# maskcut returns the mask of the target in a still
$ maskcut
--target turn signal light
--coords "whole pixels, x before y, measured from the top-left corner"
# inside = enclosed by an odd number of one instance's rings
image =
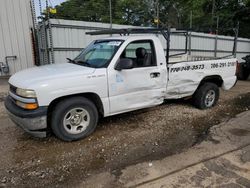
[[[38,108],[38,104],[36,103],[23,103],[19,101],[16,101],[16,105],[17,105],[22,108],[29,110],[33,110]]]

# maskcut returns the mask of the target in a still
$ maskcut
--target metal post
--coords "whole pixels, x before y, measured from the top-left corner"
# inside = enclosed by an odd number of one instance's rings
[[[44,19],[43,17],[42,19],[42,5],[41,0],[39,0],[39,5],[40,15],[41,22],[39,23],[38,24],[37,30],[38,44],[39,57],[40,65],[50,64],[49,57],[49,50],[48,39],[48,35],[46,25],[46,14]],[[48,3],[47,1],[47,5],[48,7]]]
[[[35,7],[34,0],[31,0],[30,2],[32,14],[32,18],[33,24],[34,29],[37,29],[37,22],[36,18]]]
[[[43,24],[42,27],[43,27],[42,30],[43,28],[42,33],[43,31],[42,36],[42,41],[41,41],[43,46],[44,52],[43,50],[44,58],[43,56],[44,62],[43,60],[44,64],[50,64],[49,51],[48,38],[46,24],[45,20],[43,20],[42,23]]]
[[[190,15],[190,23],[189,28],[190,30],[188,40],[188,46],[189,44],[188,49],[188,55],[191,55],[191,49],[192,51],[191,46],[191,42],[192,36],[191,32],[192,28],[192,20],[193,14],[191,10]]]
[[[112,29],[112,0],[109,0],[109,4],[110,18],[110,29]]]
[[[41,17],[42,11],[42,7],[41,0],[39,0],[39,5],[40,15]]]
[[[48,27],[49,31],[48,29],[49,35],[50,46],[51,56],[51,62],[52,64],[55,63],[54,56],[53,39],[52,34],[52,29],[50,21],[50,15],[48,3],[48,0],[46,0],[46,9],[47,17]]]
[[[170,44],[170,29],[168,26],[167,33],[167,48],[166,55],[167,63],[169,63],[169,58]]]
[[[216,33],[215,40],[214,53],[214,57],[217,57],[217,45],[218,39],[218,35]]]
[[[189,34],[189,41],[188,45],[189,43],[189,48],[188,55],[191,55],[191,49],[192,51],[191,47],[191,43],[192,35],[190,31]]]
[[[218,31],[219,27],[219,16],[215,17],[217,18],[216,25],[216,31],[215,42],[214,53],[214,57],[217,57],[217,53],[218,39],[218,35],[219,29]]]

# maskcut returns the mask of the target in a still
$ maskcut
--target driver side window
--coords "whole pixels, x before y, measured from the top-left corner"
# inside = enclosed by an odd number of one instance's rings
[[[155,49],[152,41],[148,40],[147,41],[143,40],[144,41],[135,41],[129,44],[125,49],[121,55],[120,58],[128,58],[132,60],[133,62],[134,68],[146,67],[151,66],[156,66]]]

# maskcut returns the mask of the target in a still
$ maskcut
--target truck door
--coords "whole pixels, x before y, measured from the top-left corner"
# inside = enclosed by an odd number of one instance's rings
[[[160,66],[157,65],[157,61],[155,49],[153,41],[149,40],[140,40],[129,43],[119,58],[130,58],[133,62],[133,69],[124,69],[120,71],[116,70],[112,66],[108,71],[109,92],[110,108],[110,114],[114,114],[133,110],[152,106],[157,105],[163,102],[166,88],[165,82],[166,78],[165,70]]]

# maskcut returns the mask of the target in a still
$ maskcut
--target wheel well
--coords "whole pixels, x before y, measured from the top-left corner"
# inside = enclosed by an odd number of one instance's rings
[[[216,84],[218,87],[221,87],[223,83],[223,79],[220,77],[222,76],[216,75],[212,76],[208,76],[202,79],[202,80],[199,85],[199,87],[205,83],[208,82]]]
[[[57,103],[65,99],[71,98],[74,97],[80,96],[84,97],[88,99],[94,103],[97,109],[100,116],[102,117],[104,114],[104,110],[102,102],[100,98],[97,94],[93,93],[83,93],[81,94],[77,94],[69,95],[61,97],[55,99],[49,104],[48,111],[48,117],[52,116],[51,115],[51,113],[55,107]]]

